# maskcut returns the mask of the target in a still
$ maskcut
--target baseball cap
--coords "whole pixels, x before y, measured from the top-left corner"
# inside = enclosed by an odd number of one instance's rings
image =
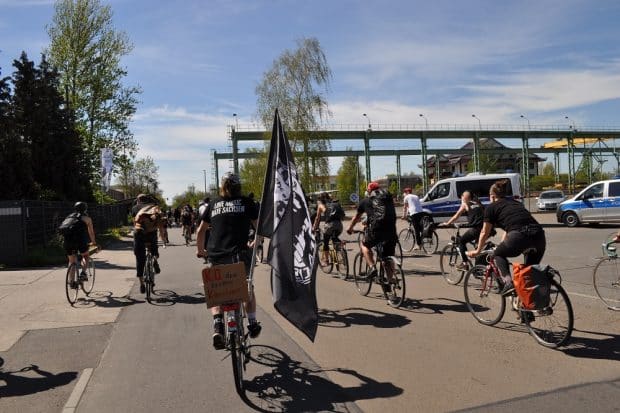
[[[374,182],[370,182],[367,187],[368,192],[371,192],[380,188],[380,185],[376,182],[372,181]]]

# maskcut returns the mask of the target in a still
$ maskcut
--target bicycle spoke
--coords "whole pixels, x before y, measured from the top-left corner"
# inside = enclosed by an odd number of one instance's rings
[[[565,344],[570,338],[573,328],[573,315],[572,306],[568,297],[564,289],[553,280],[551,288],[551,307],[543,310],[531,312],[522,310],[520,313],[530,333],[541,345],[554,348]]]
[[[593,282],[596,293],[603,302],[608,308],[616,311],[620,311],[620,260],[614,257],[601,259],[593,271]]]
[[[490,275],[486,276],[486,266],[482,265],[476,265],[465,275],[464,286],[464,291],[466,304],[470,312],[478,322],[487,325],[493,325],[500,321],[504,314],[505,310],[505,299],[502,295],[498,293],[499,287],[495,278]]]

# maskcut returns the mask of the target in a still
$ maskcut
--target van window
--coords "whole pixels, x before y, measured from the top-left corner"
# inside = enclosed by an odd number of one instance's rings
[[[603,195],[604,182],[593,186],[586,190],[583,194],[582,199],[601,198]]]
[[[460,197],[464,191],[468,190],[479,198],[484,197],[488,197],[489,195],[490,187],[499,179],[476,179],[474,180],[465,180],[456,182],[457,195],[460,199]],[[507,196],[513,196],[513,191],[510,179],[507,189]]]
[[[610,182],[608,191],[609,195],[607,196],[612,197],[620,197],[620,182]]]
[[[428,195],[428,201],[446,197],[449,195],[450,191],[450,182],[447,182],[439,184],[438,185],[434,187]]]

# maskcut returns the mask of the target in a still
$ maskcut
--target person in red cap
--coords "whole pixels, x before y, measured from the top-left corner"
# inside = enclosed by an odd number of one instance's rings
[[[373,181],[369,183],[367,187],[368,197],[363,199],[358,206],[357,212],[350,224],[347,232],[351,234],[356,223],[359,222],[364,213],[367,217],[367,225],[364,239],[362,243],[362,252],[367,263],[372,270],[371,276],[376,275],[375,263],[373,255],[372,248],[382,243],[383,251],[383,256],[393,256],[395,252],[395,248],[397,240],[396,223],[396,213],[393,201],[393,196],[387,191],[381,188],[378,183]],[[388,279],[392,280],[392,269],[388,267]]]

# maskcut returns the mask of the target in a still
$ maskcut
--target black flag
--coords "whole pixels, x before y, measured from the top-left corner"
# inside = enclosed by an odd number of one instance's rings
[[[273,299],[276,310],[313,341],[317,332],[318,316],[316,293],[316,242],[312,230],[312,226],[303,189],[299,181],[291,150],[276,109],[274,120],[269,157],[264,185],[262,201],[257,233],[270,239],[268,257],[268,261],[272,268],[271,278]]]

